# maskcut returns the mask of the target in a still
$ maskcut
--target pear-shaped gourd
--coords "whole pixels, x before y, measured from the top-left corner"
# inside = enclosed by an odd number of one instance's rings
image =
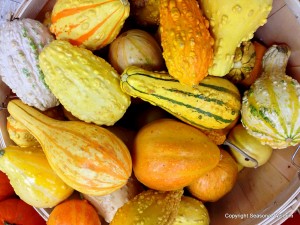
[[[244,41],[250,40],[253,36],[253,34],[258,28],[266,23],[268,15],[272,8],[272,0],[254,0],[250,3],[246,0],[238,0],[240,1],[229,0],[225,1],[221,0],[198,0],[199,3],[204,14],[209,21],[210,25],[210,30],[215,41],[214,48],[214,54],[212,66],[210,67],[208,71],[210,75],[219,76],[224,76],[229,72],[233,65],[233,61],[236,48]]]
[[[290,146],[294,146],[300,143],[300,85],[296,80],[289,76],[285,72],[288,60],[291,53],[290,48],[285,45],[272,45],[266,52],[263,58],[263,73],[251,86],[249,90],[244,93],[241,112],[241,120],[244,126],[250,134],[257,138],[262,144],[266,144],[276,149],[282,149]]]
[[[64,182],[76,190],[82,193],[94,195],[106,195],[124,186],[131,174],[132,168],[132,164],[129,151],[126,146],[117,136],[105,129],[99,126],[79,121],[61,121],[50,118],[31,107],[26,105],[19,100],[11,100],[8,104],[8,111],[15,119],[20,121],[38,140],[44,151],[51,167]]]
[[[4,149],[0,150],[0,170],[6,173],[15,192],[23,201],[32,206],[37,207],[53,207],[67,198],[73,193],[73,189],[64,183],[51,168],[41,147],[28,147],[24,148],[17,146],[9,146]]]

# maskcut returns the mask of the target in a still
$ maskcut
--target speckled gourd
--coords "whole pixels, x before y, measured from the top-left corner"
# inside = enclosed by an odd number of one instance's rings
[[[0,170],[6,173],[15,192],[20,198],[28,204],[35,207],[41,207],[46,208],[53,207],[69,197],[73,193],[73,189],[64,183],[62,179],[59,178],[50,166],[44,153],[41,147],[28,147],[24,148],[17,146],[12,146],[12,145],[0,150]]]
[[[3,23],[0,28],[0,52],[1,56],[0,61],[0,77],[24,103],[42,110],[46,110],[59,104],[57,99],[49,89],[44,80],[44,75],[39,66],[38,57],[44,46],[51,42],[53,38],[49,31],[43,24],[38,21],[26,18],[24,19],[15,20]]]
[[[86,49],[71,45],[68,41],[56,40],[47,45],[41,53],[39,57],[40,66],[45,76],[45,80],[52,92],[59,100],[66,110],[79,119],[86,122],[91,122],[100,125],[112,125],[122,117],[130,104],[130,96],[124,93],[121,89],[119,84],[120,80],[120,76],[110,64],[103,59],[95,55],[90,51]]]
[[[250,5],[248,0],[244,0],[236,1],[232,0],[226,1],[225,5],[223,0],[198,0],[201,8],[204,14],[209,21],[210,25],[210,30],[215,41],[213,62],[209,69],[209,74],[216,76],[225,76],[233,66],[233,59],[236,48],[244,41],[250,40],[256,30],[267,22],[267,17],[272,8],[272,0],[253,0]]]
[[[102,48],[112,42],[119,33],[125,21],[129,17],[130,8],[128,0],[93,0],[89,1],[75,0],[57,0],[52,11],[50,31],[55,34],[56,38],[62,40],[66,40],[73,44],[92,50],[96,50]]]
[[[251,86],[249,90],[244,93],[241,112],[241,120],[248,133],[257,138],[262,143],[270,146],[275,149],[282,149],[291,146],[297,145],[300,141],[300,84],[294,79],[286,74],[286,68],[289,57],[291,53],[290,48],[286,45],[273,45],[268,48],[263,58],[263,71],[261,75]]]
[[[53,171],[68,185],[81,193],[93,195],[104,195],[109,194],[125,185],[132,172],[132,165],[130,153],[125,144],[115,135],[106,129],[96,125],[87,123],[80,121],[61,121],[50,118],[32,107],[26,105],[19,100],[11,100],[8,104],[7,108],[9,113],[17,120],[23,124],[39,142]]]
[[[208,68],[211,66],[213,57],[213,47],[214,41],[208,29],[209,23],[203,15],[196,0],[183,1],[175,0],[160,0],[160,25],[161,43],[163,50],[163,54],[169,74],[180,81],[183,84],[191,86],[196,85],[206,76],[208,75]]]

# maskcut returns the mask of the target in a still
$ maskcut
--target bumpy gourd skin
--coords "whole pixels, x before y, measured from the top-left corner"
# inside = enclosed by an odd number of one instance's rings
[[[182,83],[190,86],[197,85],[204,77],[208,75],[208,69],[212,62],[214,41],[209,32],[208,28],[209,24],[200,11],[199,6],[196,0],[185,1],[175,0],[161,0],[160,9],[160,20],[161,42],[163,49],[163,56],[166,62],[166,65],[171,76],[177,79]]]
[[[44,25],[38,21],[26,18],[7,22],[0,26],[0,77],[24,103],[37,108],[43,111],[59,104],[57,99],[48,88],[44,81],[44,75],[41,70],[38,63],[38,54],[42,51],[43,47],[52,41],[53,37]]]
[[[66,40],[70,41],[72,44],[87,48],[87,49],[94,50],[99,49],[107,45],[113,41],[120,31],[126,19],[128,18],[130,9],[129,4],[127,0],[113,0],[109,1],[103,0],[93,0],[89,1],[75,0],[58,0],[55,4],[52,13],[50,31],[55,34],[57,39]]]
[[[258,139],[263,144],[270,145],[272,148],[279,149],[297,145],[300,141],[300,84],[294,79],[286,74],[285,72],[288,60],[291,53],[289,47],[285,45],[273,45],[266,52],[263,59],[263,73],[245,93],[243,97],[241,115],[242,115],[241,119],[243,124],[249,133]]]
[[[130,104],[130,96],[122,92],[119,84],[120,80],[119,76],[112,66],[103,59],[94,55],[91,51],[79,47],[73,46],[68,41],[56,40],[48,45],[41,53],[39,57],[40,66],[45,75],[45,80],[49,87],[64,107],[76,117],[86,122],[92,122],[99,125],[112,125],[122,117]]]
[[[198,0],[201,8],[204,14],[209,21],[210,25],[210,30],[215,40],[213,63],[209,69],[209,74],[216,76],[225,76],[229,71],[232,68],[234,55],[236,49],[241,43],[241,42],[250,40],[257,28],[265,24],[267,20],[267,17],[272,8],[272,0],[254,0],[250,2],[246,0],[235,1],[231,0],[227,1],[219,0]]]

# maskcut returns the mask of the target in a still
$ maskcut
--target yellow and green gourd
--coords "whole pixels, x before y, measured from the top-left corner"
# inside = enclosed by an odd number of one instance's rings
[[[286,45],[272,45],[266,52],[263,58],[263,71],[261,75],[251,86],[249,90],[245,92],[242,100],[241,119],[244,126],[250,134],[258,139],[262,143],[270,146],[275,149],[282,149],[291,146],[297,145],[300,141],[300,86],[298,81],[289,76],[285,72],[289,57],[291,53],[290,48]]]
[[[226,79],[224,78],[209,76],[205,78],[196,86],[192,87],[182,84],[167,73],[151,72],[135,66],[130,66],[125,70],[121,76],[121,87],[124,92],[134,97],[138,97],[162,108],[181,120],[201,129],[223,129],[233,122],[239,115],[239,111],[241,107],[241,97],[239,91],[236,86]]]
[[[224,76],[229,72],[233,65],[234,54],[237,47],[244,41],[250,40],[256,30],[267,22],[267,17],[272,8],[272,0],[254,0],[250,3],[246,0],[230,0],[226,1],[220,0],[198,0],[203,13],[209,21],[210,25],[210,30],[215,41],[214,46],[214,53],[213,62],[208,71],[210,75],[219,76]]]

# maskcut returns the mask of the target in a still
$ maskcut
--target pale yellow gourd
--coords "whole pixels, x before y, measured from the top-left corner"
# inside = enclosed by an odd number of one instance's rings
[[[267,17],[272,8],[272,0],[254,0],[250,2],[246,0],[235,1],[231,0],[226,1],[220,0],[198,0],[201,8],[204,14],[209,21],[210,25],[210,30],[215,41],[214,48],[214,55],[213,62],[208,71],[210,75],[219,76],[224,76],[229,72],[233,65],[234,54],[237,47],[244,41],[248,41],[253,37],[253,33],[261,26],[267,22]]]

